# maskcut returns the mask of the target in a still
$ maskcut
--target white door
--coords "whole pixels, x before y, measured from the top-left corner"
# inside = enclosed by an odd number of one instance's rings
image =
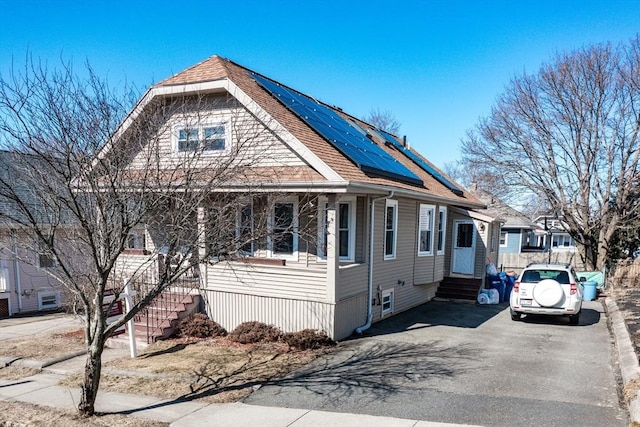
[[[475,250],[475,227],[473,221],[467,220],[456,220],[454,223],[454,241],[452,261],[452,272],[462,274],[473,274],[474,270]]]

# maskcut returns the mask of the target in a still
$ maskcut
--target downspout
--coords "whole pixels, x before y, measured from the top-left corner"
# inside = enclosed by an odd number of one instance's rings
[[[356,328],[354,332],[360,335],[371,326],[372,320],[372,309],[373,301],[372,303],[373,289],[373,273],[374,251],[374,241],[375,219],[375,202],[382,199],[388,199],[393,197],[395,191],[391,191],[388,195],[375,198],[371,200],[370,223],[369,255],[368,266],[368,297],[367,322],[363,325]]]
[[[22,313],[22,297],[20,271],[19,269],[17,239],[16,236],[15,231],[12,231],[12,241],[13,263],[14,275],[16,291],[18,299],[18,313]]]

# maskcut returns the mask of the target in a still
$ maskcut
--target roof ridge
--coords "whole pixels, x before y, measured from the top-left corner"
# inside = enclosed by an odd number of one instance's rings
[[[231,62],[230,60],[217,54],[214,54],[185,69],[173,74],[170,76],[153,85],[154,86],[160,86],[176,84],[170,81],[178,79],[181,76],[187,74],[191,71],[196,69],[204,65],[209,62],[217,60],[220,65],[224,68],[227,75],[228,75],[228,70],[226,66],[226,62]]]

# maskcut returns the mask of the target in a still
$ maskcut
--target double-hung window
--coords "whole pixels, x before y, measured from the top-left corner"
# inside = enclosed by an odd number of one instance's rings
[[[36,243],[35,248],[36,246],[36,255],[37,267],[42,268],[53,268],[57,266],[57,262],[55,256],[49,251],[42,247]]]
[[[182,128],[178,130],[178,151],[182,152],[191,151],[197,151],[199,144],[199,132],[198,128]]]
[[[175,132],[177,139],[177,152],[193,152],[197,151],[210,152],[224,152],[228,147],[228,124],[226,121],[216,122],[216,123],[188,126],[177,127]]]
[[[251,202],[237,207],[229,206],[220,209],[216,207],[210,209],[208,216],[207,239],[211,256],[221,258],[229,256],[235,257],[238,254],[246,256],[253,254],[254,246],[253,210]]]
[[[226,143],[226,137],[225,124],[223,123],[213,126],[209,126],[203,127],[202,132],[203,133],[202,146],[203,150],[208,151],[221,151],[225,149]]]
[[[385,231],[384,238],[384,259],[396,259],[397,230],[397,221],[398,201],[396,200],[387,199],[385,206],[384,231]]]
[[[238,240],[238,245],[242,254],[249,255],[253,254],[253,212],[251,203],[240,207],[237,217],[236,233]]]
[[[273,256],[280,257],[291,257],[296,255],[297,251],[298,238],[297,233],[298,222],[297,215],[297,202],[293,200],[288,200],[275,203],[271,215],[271,235],[269,239],[271,252]]]
[[[443,254],[445,250],[446,224],[446,218],[447,212],[446,207],[440,207],[438,211],[438,216],[437,249],[437,254],[439,255]]]
[[[420,204],[419,210],[418,239],[418,256],[432,255],[433,251],[433,228],[435,207],[432,205]]]
[[[0,292],[6,292],[9,287],[10,273],[8,260],[0,260]]]
[[[337,254],[340,260],[347,261],[353,261],[355,258],[355,233],[356,213],[354,200],[346,200],[337,203],[336,217],[338,238],[339,242]],[[319,237],[320,244],[318,254],[320,258],[326,258],[327,253],[328,209],[328,203],[321,198],[319,205],[321,207],[320,218],[321,223]]]
[[[131,231],[127,237],[126,245],[126,249],[145,249],[145,234],[144,229],[136,228]]]
[[[207,234],[208,246],[211,256],[220,260],[235,257],[237,250],[237,212],[231,207],[227,206],[223,207],[216,206],[209,208],[207,227]]]
[[[508,233],[505,231],[501,231],[500,234],[499,246],[501,247],[505,247],[507,246],[508,238]]]
[[[554,234],[553,237],[552,247],[557,248],[571,248],[575,247],[575,244],[573,240],[569,235],[565,234]]]

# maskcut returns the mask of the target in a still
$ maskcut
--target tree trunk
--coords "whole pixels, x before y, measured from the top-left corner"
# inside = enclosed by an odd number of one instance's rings
[[[95,412],[95,403],[97,396],[101,375],[101,358],[104,347],[101,334],[96,334],[89,348],[85,368],[84,379],[81,390],[81,399],[78,408],[79,412],[86,416],[92,416]]]
[[[619,222],[619,216],[616,214],[609,214],[605,213],[603,216],[603,223],[607,226],[602,227],[598,235],[597,246],[597,256],[598,262],[595,268],[601,271],[609,259],[609,245],[618,227]]]
[[[597,249],[592,245],[590,241],[589,241],[582,245],[578,245],[581,259],[584,265],[584,269],[587,271],[591,271],[596,270],[597,261],[598,253]]]

